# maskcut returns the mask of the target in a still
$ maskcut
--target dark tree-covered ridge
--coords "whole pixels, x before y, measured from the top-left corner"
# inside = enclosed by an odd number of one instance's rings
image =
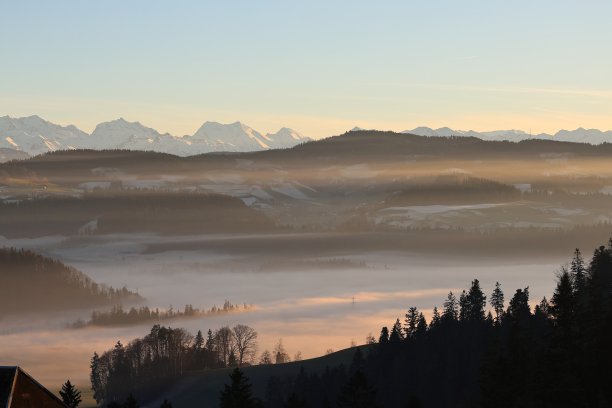
[[[366,356],[355,359],[348,371],[362,373],[347,380],[346,367],[332,367],[324,372],[302,373],[292,379],[271,381],[267,395],[277,395],[276,399],[267,401],[270,408],[282,407],[278,401],[301,400],[307,406],[316,407],[340,397],[338,406],[343,406],[360,392],[368,396],[370,407],[379,404],[385,407],[461,407],[506,408],[540,407],[595,408],[612,406],[612,347],[612,239],[608,244],[597,248],[589,262],[584,261],[579,250],[575,251],[569,268],[561,268],[550,302],[545,297],[531,310],[528,287],[516,289],[506,306],[501,285],[497,282],[489,298],[492,310],[485,315],[486,298],[478,280],[474,280],[468,290],[462,291],[459,301],[451,291],[445,301],[442,315],[435,309],[431,323],[425,329],[417,330],[418,309],[411,306],[406,314],[403,342],[398,318],[390,331],[384,326],[377,346],[368,346]],[[354,400],[347,406],[360,406]]]
[[[139,295],[130,291],[126,288],[117,289],[96,283],[84,273],[57,260],[49,258],[28,250],[9,248],[0,248],[0,285],[3,289],[0,299],[0,316],[28,312],[51,311],[97,307],[141,300]]]

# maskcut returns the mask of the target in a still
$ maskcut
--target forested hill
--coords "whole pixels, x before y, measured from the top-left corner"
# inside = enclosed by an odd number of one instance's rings
[[[24,160],[7,162],[0,165],[0,177],[19,177],[36,174],[53,179],[77,177],[79,171],[88,171],[93,168],[106,169],[119,168],[128,173],[145,173],[153,169],[163,174],[186,173],[196,169],[202,170],[211,169],[220,170],[234,168],[236,160],[275,165],[299,165],[319,163],[340,164],[368,161],[379,162],[405,161],[408,157],[421,158],[469,159],[500,158],[515,160],[539,158],[543,155],[562,155],[579,158],[612,157],[612,143],[605,143],[601,145],[543,140],[527,140],[519,142],[499,141],[486,141],[472,137],[431,137],[383,131],[353,131],[344,134],[301,144],[292,148],[243,153],[211,153],[183,158],[167,154],[152,152],[120,150],[76,150],[51,152]]]
[[[275,229],[273,222],[263,214],[248,207],[238,198],[216,194],[166,191],[133,190],[112,190],[88,193],[81,197],[62,196],[11,203],[0,203],[0,233],[8,238],[30,236],[64,235],[145,232],[169,234],[270,231]]]
[[[0,248],[0,287],[2,291],[0,298],[0,317],[22,313],[33,312],[41,312],[94,307],[141,300],[139,295],[130,291],[125,288],[117,289],[98,284],[83,273],[56,260],[51,259],[27,250],[19,250],[11,248]]]

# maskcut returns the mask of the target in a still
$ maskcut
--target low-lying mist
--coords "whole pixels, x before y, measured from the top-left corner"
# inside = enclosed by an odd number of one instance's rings
[[[346,250],[314,253],[298,238],[291,258],[269,245],[260,244],[261,235],[183,237],[184,249],[161,250],[166,245],[177,244],[177,239],[143,234],[80,239],[55,238],[12,241],[14,245],[36,249],[84,272],[97,282],[137,290],[149,307],[182,309],[187,303],[202,309],[223,305],[226,299],[237,304],[253,304],[250,309],[232,313],[162,321],[166,325],[185,328],[193,333],[240,323],[247,324],[259,331],[259,350],[271,349],[281,337],[291,356],[299,350],[305,358],[322,355],[328,350],[348,347],[353,342],[361,345],[369,333],[377,336],[382,324],[390,325],[397,317],[402,318],[408,307],[416,306],[429,316],[434,305],[440,307],[449,289],[459,293],[476,276],[487,291],[491,291],[498,280],[508,292],[529,286],[533,304],[549,294],[550,281],[559,267],[571,254],[561,257],[555,254],[539,257],[509,257],[503,263],[495,258],[452,255],[443,257],[407,251]],[[125,343],[147,333],[154,322],[145,322],[136,326],[68,328],[76,319],[87,319],[91,310],[45,315],[43,311],[34,316],[2,320],[0,361],[22,365],[46,384],[59,384],[68,378],[87,388],[89,360],[94,351],[108,350],[118,339]],[[224,241],[227,251],[214,247],[208,251],[202,243]],[[243,251],[232,247],[232,239],[254,244]],[[195,242],[200,243],[196,248],[189,246]],[[290,259],[296,259],[293,269]]]

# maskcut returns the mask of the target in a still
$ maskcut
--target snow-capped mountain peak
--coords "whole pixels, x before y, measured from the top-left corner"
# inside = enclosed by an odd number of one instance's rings
[[[58,126],[35,115],[21,118],[0,117],[0,147],[24,152],[30,155],[34,155],[56,150],[76,148],[97,149],[122,149],[155,151],[185,156],[213,152],[243,152],[292,147],[310,139],[289,128],[281,128],[277,133],[264,135],[245,124],[239,121],[229,124],[207,121],[191,136],[176,137],[167,133],[163,134],[138,122],[130,122],[122,117],[114,120],[98,124],[90,135],[72,126]]]
[[[13,118],[9,116],[0,117],[0,148],[8,148],[25,152],[31,155],[41,154],[50,151],[73,148],[77,145],[79,140],[88,135],[72,125],[65,127],[46,121],[38,116],[34,115],[22,118]]]
[[[269,133],[265,136],[270,142],[273,148],[289,148],[294,146],[297,144],[306,142],[311,140],[311,139],[290,128],[284,127],[273,133]]]
[[[451,136],[471,136],[486,140],[506,140],[516,142],[528,139],[538,139],[598,144],[606,142],[612,142],[612,131],[604,132],[600,130],[579,128],[572,131],[562,130],[552,135],[544,133],[533,135],[524,131],[515,129],[507,130],[500,130],[479,132],[471,130],[470,131],[454,130],[447,127],[437,129],[433,129],[428,127],[418,127],[411,130],[406,130],[401,132],[423,136],[442,136],[446,137]]]
[[[250,127],[240,122],[236,122],[229,124],[223,124],[216,122],[207,121],[191,136],[186,138],[192,143],[192,146],[199,146],[210,151],[226,151],[230,152],[243,151],[253,151],[266,150],[270,148],[268,139],[264,136]]]

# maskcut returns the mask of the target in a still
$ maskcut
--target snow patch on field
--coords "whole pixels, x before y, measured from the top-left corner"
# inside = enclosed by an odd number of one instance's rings
[[[506,204],[476,204],[474,205],[436,205],[418,206],[396,207],[390,207],[382,210],[379,212],[400,212],[422,214],[426,215],[435,214],[439,214],[451,211],[476,210],[485,209],[501,206]]]
[[[612,195],[612,186],[604,186],[600,191],[600,193],[608,195]]]
[[[80,183],[78,187],[84,190],[91,191],[97,188],[102,189],[106,189],[110,188],[111,184],[111,182],[107,181],[93,181],[95,182],[90,182]]]
[[[311,198],[305,194],[300,190],[290,183],[282,183],[271,186],[270,189],[280,194],[299,200],[308,200]]]

